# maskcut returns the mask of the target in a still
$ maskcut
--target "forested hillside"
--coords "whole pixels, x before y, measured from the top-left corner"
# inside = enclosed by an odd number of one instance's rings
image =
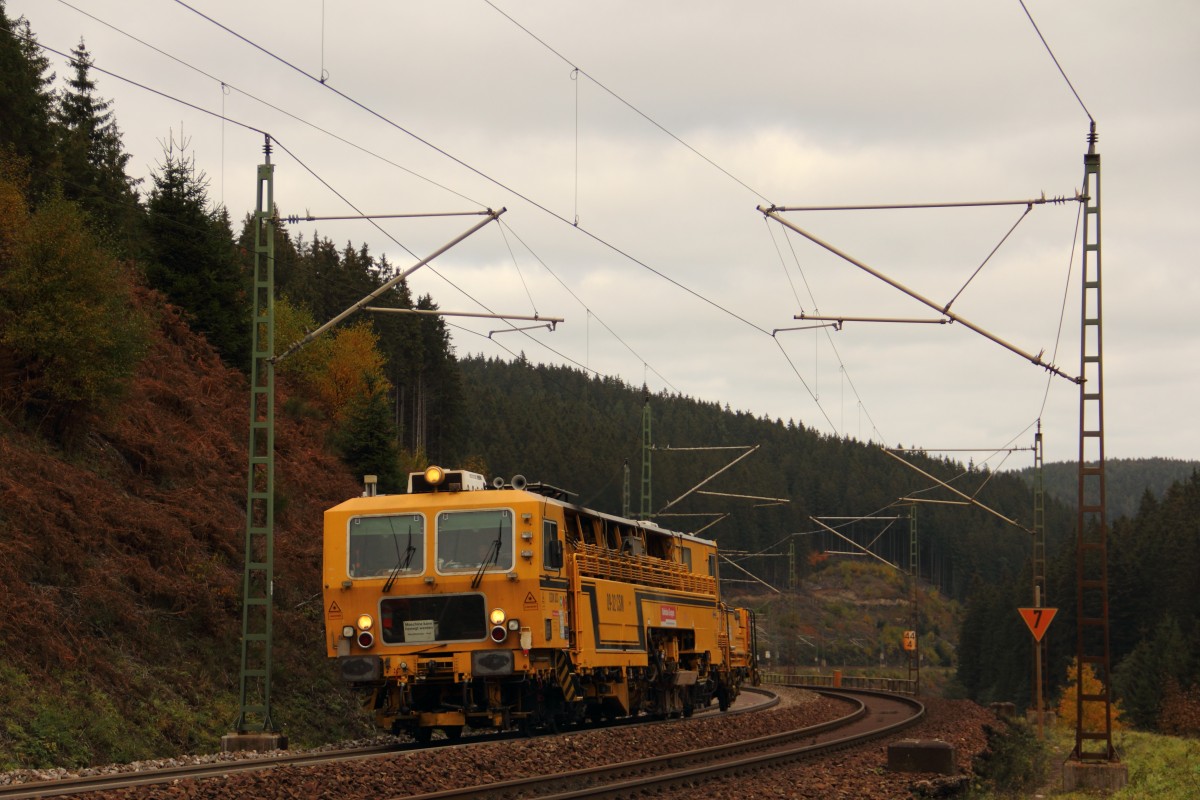
[[[776,498],[786,502],[766,502],[695,493],[654,519],[681,530],[698,530],[714,518],[668,514],[731,514],[704,532],[730,550],[783,553],[792,542],[800,552],[800,569],[826,549],[847,550],[849,545],[822,531],[811,517],[842,517],[832,524],[864,544],[890,526],[883,542],[902,543],[907,553],[909,495],[944,500],[954,497],[870,444],[820,434],[794,421],[771,420],[669,393],[650,395],[614,379],[590,377],[572,368],[473,357],[460,360],[465,404],[465,439],[473,461],[491,475],[521,474],[577,493],[581,502],[618,514],[622,509],[623,467],[631,465],[632,511],[640,509],[643,411],[649,402],[652,434],[652,512],[656,513],[738,456],[737,450],[697,451],[683,448],[757,446],[761,449],[706,484],[702,491]],[[1029,557],[1029,534],[976,507],[919,503],[917,517],[923,575],[954,598],[964,598],[972,580],[1016,581]],[[1012,518],[1032,524],[1031,494],[1016,476],[966,469],[959,463],[907,454],[917,465]],[[763,559],[750,565],[772,579],[787,582],[775,566],[781,559]],[[1068,529],[1064,509],[1052,504],[1047,510],[1062,537]],[[845,518],[872,515],[904,520],[847,522]]]
[[[1139,459],[1105,459],[1107,512],[1111,518],[1136,515],[1147,492],[1157,499],[1162,499],[1167,490],[1176,483],[1188,479],[1200,466],[1200,461],[1160,458],[1143,458]],[[1066,505],[1074,507],[1078,490],[1078,462],[1051,462],[1044,465],[1043,478],[1045,491]],[[1032,486],[1033,467],[1016,472]]]
[[[7,611],[0,625],[0,696],[6,712],[0,727],[0,767],[81,765],[212,750],[236,721],[246,498],[250,258],[245,225],[237,236],[185,145],[164,127],[164,158],[146,186],[131,180],[115,109],[95,91],[89,51],[81,41],[59,80],[27,22],[9,19],[0,0],[0,526],[0,599]],[[276,422],[275,715],[295,743],[316,744],[369,730],[326,661],[320,611],[320,534],[323,509],[359,492],[358,475],[376,472],[387,491],[399,487],[407,460],[440,455],[453,441],[459,396],[454,358],[441,320],[353,321],[280,364]],[[362,249],[292,236],[277,227],[277,347],[281,351],[305,331],[392,277],[391,266]],[[402,281],[379,304],[433,308],[430,298],[412,300]]]
[[[1195,590],[1200,560],[1200,476],[1194,473],[1188,480],[1173,484],[1160,500],[1148,494],[1135,516],[1118,519],[1109,529],[1109,584],[1111,657],[1116,679],[1114,684],[1129,723],[1176,733],[1200,733],[1200,597]],[[1028,593],[1020,584],[981,584],[969,597],[960,644],[960,673],[967,690],[977,699],[1029,701],[1030,636],[1013,609],[1027,604]],[[1069,540],[1050,556],[1047,606],[1060,609],[1047,634],[1052,677],[1061,680],[1075,647],[1075,547]]]

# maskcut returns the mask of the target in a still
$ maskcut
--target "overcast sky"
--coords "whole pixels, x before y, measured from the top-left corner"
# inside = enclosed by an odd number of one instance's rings
[[[416,213],[508,208],[501,218],[408,279],[415,293],[431,293],[443,310],[566,318],[556,329],[487,334],[505,322],[451,318],[457,352],[562,364],[863,440],[939,449],[1029,447],[1041,418],[1048,462],[1076,458],[1080,389],[961,325],[847,322],[842,329],[799,330],[795,315],[938,319],[937,312],[766,218],[755,206],[855,205],[1072,198],[1082,184],[1090,112],[1097,125],[1101,158],[1106,456],[1200,458],[1197,210],[1187,193],[1200,184],[1195,148],[1200,141],[1200,3],[1026,0],[1026,5],[1083,102],[1075,98],[1017,0],[910,2],[439,2],[194,0],[188,4],[254,45],[169,0],[7,0],[9,16],[27,15],[41,44],[66,53],[84,37],[98,67],[230,119],[221,119],[97,72],[98,94],[113,99],[135,177],[148,177],[162,160],[162,143],[182,134],[210,182],[210,195],[240,220],[255,204],[255,166],[262,158],[263,130],[277,140],[274,195],[281,214],[335,215]],[[1079,202],[939,210],[788,212],[785,218],[939,305],[954,300],[952,313],[1073,376],[1080,375]],[[405,268],[476,223],[476,217],[380,221],[387,236],[364,221],[293,224],[291,232],[361,244]],[[979,454],[994,467],[1028,467],[1032,454]],[[70,68],[50,55],[61,80]]]

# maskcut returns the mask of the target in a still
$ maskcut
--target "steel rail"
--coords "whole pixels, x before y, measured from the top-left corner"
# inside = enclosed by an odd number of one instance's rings
[[[110,791],[187,780],[194,780],[269,769],[281,766],[315,766],[342,761],[386,757],[401,753],[461,745],[468,746],[512,739],[525,739],[526,734],[513,731],[496,734],[482,734],[457,741],[439,740],[424,744],[399,743],[305,753],[290,753],[229,759],[181,766],[129,771],[0,785],[0,800],[34,800],[41,798],[73,796],[85,792]],[[766,699],[760,704],[720,713],[715,708],[698,710],[693,717],[701,719],[715,714],[736,715],[772,708],[779,703],[778,695],[767,689],[743,687],[742,691],[762,695]],[[635,725],[660,724],[661,720],[642,717],[624,719],[578,730]],[[664,724],[678,724],[671,719]]]
[[[282,766],[306,766],[345,760],[390,755],[408,749],[418,749],[403,745],[389,744],[313,753],[276,755],[225,760],[140,771],[119,772],[60,779],[16,783],[0,786],[0,800],[31,800],[38,798],[70,796],[85,792],[105,791],[164,783],[180,780],[190,780]]]
[[[913,725],[924,716],[924,706],[915,699],[862,690],[822,691],[818,693],[847,702],[855,709],[841,718],[817,725],[739,742],[564,773],[415,795],[395,797],[391,800],[508,800],[516,797],[543,800],[575,800],[579,798],[627,798],[645,791],[654,791],[745,772],[749,769],[762,769],[855,746]],[[869,697],[875,702],[887,701],[907,707],[911,715],[865,731],[847,736],[836,736],[838,729],[856,723],[862,723],[871,713],[864,702],[854,695]]]

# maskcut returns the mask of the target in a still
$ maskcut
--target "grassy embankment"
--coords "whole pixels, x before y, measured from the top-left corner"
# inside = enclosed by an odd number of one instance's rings
[[[1062,765],[1074,746],[1074,730],[1060,725],[1049,729],[1045,743],[1039,743],[1031,727],[1018,725],[993,741],[993,757],[984,768],[984,779],[968,794],[969,800],[997,800],[1001,798],[1053,798],[1057,800],[1089,800],[1097,796],[1096,792],[1063,792]],[[1121,759],[1128,769],[1128,783],[1122,790],[1104,796],[1115,800],[1190,800],[1200,796],[1200,740],[1128,730],[1114,732],[1114,744]]]

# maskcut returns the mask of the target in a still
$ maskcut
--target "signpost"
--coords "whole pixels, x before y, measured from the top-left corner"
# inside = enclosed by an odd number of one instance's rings
[[[1038,722],[1038,733],[1039,739],[1044,738],[1044,716],[1042,690],[1042,640],[1047,628],[1057,613],[1058,608],[1018,608],[1019,613],[1034,637],[1037,651],[1036,670],[1036,703]]]
[[[1058,608],[1019,608],[1018,610],[1034,637],[1036,642],[1040,643],[1047,628],[1057,612]]]

